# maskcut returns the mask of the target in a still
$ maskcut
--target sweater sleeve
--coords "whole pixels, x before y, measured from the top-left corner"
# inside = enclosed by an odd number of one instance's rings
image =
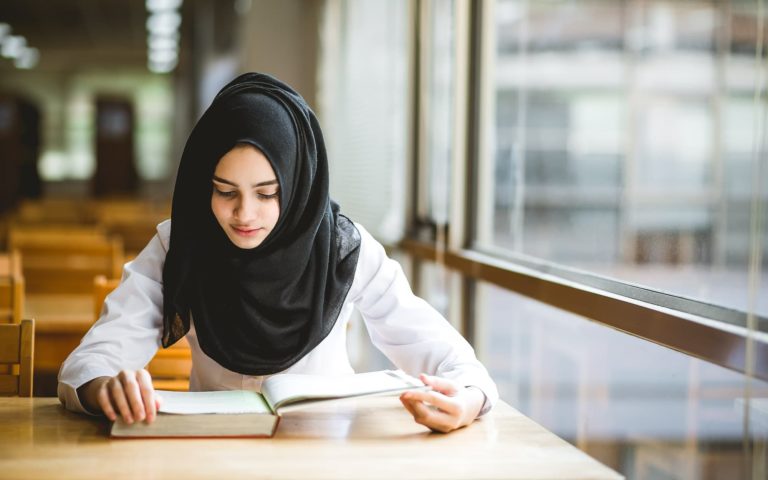
[[[159,347],[162,330],[162,273],[170,232],[170,222],[166,221],[158,225],[157,233],[137,257],[125,265],[121,281],[117,288],[106,297],[100,317],[86,334],[79,345],[63,363],[58,376],[58,397],[66,409],[77,412],[89,413],[82,405],[77,394],[77,388],[95,378],[102,376],[113,376],[123,369],[142,369],[151,360]]]
[[[350,297],[363,316],[373,344],[380,350],[399,368],[411,375],[425,373],[451,379],[465,386],[477,386],[485,395],[485,402],[480,412],[481,415],[487,413],[498,400],[497,388],[486,369],[478,360],[472,347],[445,318],[424,300],[413,294],[409,284],[399,264],[387,256],[382,246],[361,226],[357,225],[361,235],[361,247],[353,292]]]

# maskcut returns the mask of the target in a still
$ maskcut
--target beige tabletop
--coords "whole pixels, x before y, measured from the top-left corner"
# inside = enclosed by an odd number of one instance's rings
[[[179,478],[188,479],[237,478],[356,479],[370,478],[391,479],[421,478],[462,479],[616,479],[622,477],[502,402],[488,415],[468,427],[447,435],[433,433],[413,422],[396,398],[370,398],[316,406],[309,409],[285,413],[275,437],[270,439],[109,439],[107,420],[67,412],[53,398],[0,398],[0,479],[52,478],[61,479]]]

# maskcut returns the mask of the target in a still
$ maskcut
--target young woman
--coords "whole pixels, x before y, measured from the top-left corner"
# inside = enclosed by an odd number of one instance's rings
[[[416,421],[436,431],[447,432],[466,425],[489,410],[498,397],[495,385],[467,342],[431,306],[413,294],[398,264],[387,257],[381,245],[360,225],[348,220],[330,198],[326,152],[318,121],[303,99],[290,87],[267,75],[252,73],[238,77],[221,90],[190,135],[179,166],[170,220],[160,224],[151,243],[125,268],[120,286],[106,299],[102,315],[60,369],[58,395],[68,410],[105,415],[113,421],[120,415],[126,422],[154,420],[161,399],[155,394],[146,366],[160,345],[168,347],[186,335],[191,347],[193,364],[190,380],[191,390],[259,389],[264,377],[277,373],[337,374],[352,373],[346,349],[346,325],[354,308],[361,312],[374,344],[398,367],[430,384],[432,391],[403,393],[400,400]]]

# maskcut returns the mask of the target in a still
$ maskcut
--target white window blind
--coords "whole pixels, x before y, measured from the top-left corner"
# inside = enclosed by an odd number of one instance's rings
[[[409,78],[409,4],[405,0],[389,1],[365,0],[347,1],[326,1],[321,32],[321,55],[319,69],[318,113],[325,136],[329,157],[332,198],[339,202],[345,214],[364,225],[374,236],[385,242],[397,240],[403,235],[406,188],[405,169],[409,138],[408,96]]]

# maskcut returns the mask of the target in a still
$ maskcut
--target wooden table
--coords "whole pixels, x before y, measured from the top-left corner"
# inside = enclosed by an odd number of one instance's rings
[[[0,398],[0,479],[54,478],[59,479],[181,478],[188,479],[238,478],[349,479],[377,478],[386,479],[427,478],[456,479],[618,479],[622,477],[504,403],[500,403],[490,414],[466,428],[446,435],[433,433],[412,421],[396,398],[370,398],[316,406],[310,409],[285,413],[276,436],[270,439],[108,439],[108,421],[65,411],[54,398]]]

